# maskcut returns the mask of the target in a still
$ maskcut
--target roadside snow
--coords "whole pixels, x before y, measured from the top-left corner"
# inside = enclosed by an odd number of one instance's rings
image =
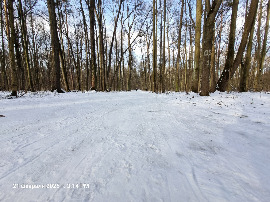
[[[7,93],[0,93],[0,129],[0,201],[117,201],[214,201],[270,201],[270,93],[215,93],[208,97],[201,97],[195,94],[173,93],[159,95],[152,93],[139,91],[137,92],[123,92],[99,93],[93,92],[56,94],[48,92],[28,93],[17,99],[3,99]]]

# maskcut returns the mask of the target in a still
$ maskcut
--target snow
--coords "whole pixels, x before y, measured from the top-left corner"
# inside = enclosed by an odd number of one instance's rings
[[[201,97],[196,94],[175,93],[159,94],[140,91],[103,93],[89,92],[76,92],[61,94],[46,92],[28,93],[17,99],[4,99],[8,92],[0,93],[0,129],[0,201],[117,201],[221,201],[270,201],[270,93],[215,93],[208,97]]]

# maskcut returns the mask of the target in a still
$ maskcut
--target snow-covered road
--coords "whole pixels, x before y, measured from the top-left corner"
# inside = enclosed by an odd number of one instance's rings
[[[85,93],[74,93],[56,94],[47,92],[39,93],[29,93],[18,99],[1,99],[5,93],[0,93],[0,116],[0,138],[0,201],[20,202],[25,201],[113,201],[117,202],[126,201],[240,201],[270,201],[270,94],[264,93],[220,93],[216,93],[208,97],[201,97],[195,94],[173,93],[160,95],[141,91],[136,92],[100,93],[93,92]]]

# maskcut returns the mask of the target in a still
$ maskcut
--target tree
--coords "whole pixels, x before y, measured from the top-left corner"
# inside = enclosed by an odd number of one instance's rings
[[[22,64],[22,60],[20,47],[19,36],[18,24],[16,24],[15,33],[15,38],[14,42],[15,48],[15,56],[16,60],[15,60],[17,65],[17,69],[18,89],[25,90],[25,82],[24,69]]]
[[[254,24],[257,11],[258,4],[258,0],[252,0],[250,5],[250,9],[247,17],[245,21],[244,30],[243,32],[241,41],[238,49],[237,54],[232,65],[230,66],[225,66],[224,70],[223,70],[222,74],[219,79],[217,85],[217,90],[221,91],[222,92],[226,91],[226,89],[228,85],[229,79],[231,79],[234,75],[234,74],[242,60],[243,54],[245,50],[247,42],[248,37],[252,29],[253,24]]]
[[[166,32],[166,0],[164,0],[164,11],[163,26],[163,53],[162,59],[163,58],[162,64],[161,79],[161,87],[162,93],[165,93],[165,68],[166,64],[165,49],[165,44],[166,36],[165,38]]]
[[[212,2],[212,6],[210,8],[210,0],[207,0],[206,7],[205,19],[203,31],[203,45],[202,54],[203,52],[202,73],[201,91],[200,95],[203,96],[208,96],[209,94],[209,78],[210,74],[211,58],[212,43],[213,43],[214,32],[215,18],[221,4],[222,0],[215,0]]]
[[[11,87],[12,91],[11,96],[16,96],[17,98],[18,85],[17,70],[15,62],[14,46],[15,44],[15,34],[14,21],[14,17],[13,0],[8,0],[8,2],[7,4],[7,0],[4,0],[5,11],[6,21],[6,30],[8,39],[9,53],[9,57],[11,69],[12,70],[11,77]]]
[[[49,15],[41,9],[42,5],[36,0],[6,0],[1,2],[1,32],[0,59],[1,89],[14,90],[46,90],[50,89],[61,90],[61,84],[68,92],[69,88],[75,90],[130,90],[136,87],[155,92],[163,92],[167,90],[200,92],[200,95],[207,95],[216,90],[225,91],[231,79],[231,89],[237,89],[239,84],[239,91],[247,91],[249,86],[256,90],[269,89],[267,84],[268,67],[266,62],[268,49],[267,43],[269,24],[269,0],[247,0],[244,24],[241,36],[236,37],[236,26],[241,20],[236,17],[242,15],[243,2],[236,0],[223,1],[219,0],[196,0],[196,8],[192,4],[195,0],[182,0],[124,1],[80,0],[77,6],[74,1],[47,0]],[[15,2],[17,2],[16,11],[8,7]],[[45,24],[43,20],[48,21],[50,26],[49,30],[45,29]],[[228,24],[231,29],[224,29]],[[141,55],[137,53],[140,47]],[[258,19],[256,14],[258,5]],[[205,20],[202,24],[202,15]],[[176,2],[180,6],[174,6]],[[237,71],[240,66],[241,70]]]
[[[117,15],[114,22],[114,27],[112,39],[109,50],[108,58],[109,57],[108,61],[108,65],[107,78],[109,78],[109,76],[111,69],[111,64],[112,54],[113,46],[116,34],[117,24],[118,26],[118,20],[121,12],[121,8],[123,0],[120,0],[119,5],[119,6],[118,10]]]
[[[65,85],[66,91],[70,91],[67,75],[67,71],[65,57],[65,53],[63,35],[63,23],[61,22],[65,21],[63,19],[63,15],[62,11],[60,7],[60,3],[59,0],[57,0],[57,6],[59,22],[59,28],[60,40],[61,44],[59,46],[59,50],[60,50],[59,54],[61,66],[62,73],[63,79],[63,81]]]
[[[263,42],[262,49],[258,56],[257,69],[257,77],[256,82],[258,86],[258,90],[261,90],[263,88],[262,83],[262,78],[263,66],[265,58],[266,52],[266,48],[268,33],[269,29],[270,11],[270,0],[268,0],[267,7],[267,13],[265,29]],[[259,29],[259,24],[258,27]]]
[[[60,59],[59,61],[60,46],[57,29],[56,15],[55,10],[55,4],[54,0],[47,0],[47,3],[49,15],[49,20],[50,28],[51,40],[52,54],[53,58],[52,62],[54,70],[52,89],[53,92],[55,90],[59,93],[63,93],[62,89],[61,91],[60,80]]]
[[[156,22],[156,2],[157,1],[153,0],[153,77],[152,75],[153,79],[153,87],[152,91],[157,93],[158,89],[157,84],[157,45]]]
[[[180,17],[180,21],[178,35],[177,49],[178,49],[176,61],[176,84],[175,88],[177,92],[178,91],[180,90],[180,61],[181,45],[181,36],[182,32],[181,34],[183,22],[184,4],[185,6],[184,0],[182,0],[181,11]]]
[[[1,22],[0,20],[1,26],[1,41],[2,45],[1,58],[1,68],[2,84],[2,90],[7,90],[8,88],[8,83],[6,69],[5,50],[4,37],[4,26],[3,13],[3,9],[2,0],[0,3],[1,14],[0,12]]]
[[[195,36],[195,56],[194,61],[195,59],[194,68],[195,68],[194,75],[194,79],[192,89],[193,92],[198,93],[199,91],[199,86],[200,68],[199,66],[200,62],[200,47],[201,29],[201,25],[202,7],[202,2],[201,0],[197,0],[196,3],[196,19]]]
[[[249,41],[248,42],[246,55],[245,60],[245,62],[242,62],[241,65],[241,71],[240,78],[239,91],[242,92],[246,92],[247,90],[247,85],[249,73],[249,71],[251,67],[251,61],[252,57],[251,57],[253,42],[253,38],[255,26],[255,23],[254,23],[251,30],[249,37]],[[246,7],[248,7],[248,3],[247,1]]]
[[[91,74],[92,79],[91,90],[96,90],[97,88],[97,69],[96,58],[95,41],[95,14],[94,16],[95,10],[95,0],[86,0],[86,2],[88,6],[89,15],[90,19],[90,40],[91,58],[91,62],[90,60],[91,66],[91,70],[92,76]]]
[[[103,25],[103,18],[102,5],[102,1],[100,0],[98,0],[98,13],[95,15],[97,15],[99,31],[99,54],[100,60],[99,58],[100,64],[100,78],[103,78],[99,81],[101,81],[101,87],[102,91],[105,91],[106,89],[107,77],[105,65],[105,59],[104,42]]]
[[[131,32],[132,24],[131,26],[128,19],[128,50],[129,54],[128,63],[128,74],[127,89],[129,92],[131,89],[131,83],[132,67],[132,53],[131,44],[130,39],[131,41]],[[127,5],[127,16],[129,16],[129,8]],[[134,20],[132,23],[133,25]]]
[[[26,15],[23,10],[21,0],[19,0],[19,8],[18,6],[19,11],[18,13],[20,17],[20,21],[22,36],[23,44],[24,54],[24,58],[27,72],[28,80],[28,84],[31,91],[34,91],[34,89],[31,72],[30,67],[29,50],[29,45],[27,29],[26,20]]]

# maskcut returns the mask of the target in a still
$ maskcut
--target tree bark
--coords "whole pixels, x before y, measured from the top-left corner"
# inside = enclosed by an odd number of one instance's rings
[[[89,43],[88,34],[88,30],[87,26],[86,19],[84,11],[82,4],[82,0],[80,0],[80,7],[83,19],[84,34],[85,46],[85,52],[86,62],[85,66],[86,70],[86,89],[88,92],[89,88],[89,48],[88,41]]]
[[[1,68],[2,84],[2,90],[8,90],[8,83],[6,71],[6,63],[5,56],[6,58],[5,53],[6,55],[5,51],[4,38],[4,26],[3,13],[3,9],[2,0],[0,3],[1,14],[0,12],[1,22],[0,21],[1,25],[1,40],[2,44],[1,61]]]
[[[104,49],[103,28],[102,11],[102,7],[101,9],[102,4],[101,0],[98,0],[98,11],[99,9],[98,17],[99,35],[99,47],[100,65],[100,78],[102,90],[103,91],[107,90],[106,87],[107,80],[106,76],[107,76],[105,67],[105,63],[104,56],[105,56]]]
[[[179,91],[180,89],[180,79],[179,75],[180,73],[180,55],[181,49],[180,51],[181,47],[180,48],[181,44],[181,37],[182,31],[181,33],[183,21],[184,4],[184,0],[182,0],[181,10],[180,19],[179,29],[178,36],[178,42],[177,47],[178,51],[176,61],[176,91]]]
[[[264,86],[263,85],[261,75],[263,71],[263,67],[265,59],[266,53],[266,49],[268,33],[269,29],[270,13],[270,0],[268,0],[267,9],[267,13],[265,29],[263,42],[262,49],[260,56],[260,60],[258,64],[259,64],[258,69],[258,79],[257,83],[258,81],[259,90],[262,90]]]
[[[202,0],[197,0],[196,3],[196,19],[195,36],[195,48],[194,69],[195,69],[194,74],[194,79],[192,87],[192,91],[196,93],[200,92],[199,91],[199,86],[200,68],[200,47],[201,29],[201,25],[202,7]]]
[[[163,60],[162,64],[161,81],[161,87],[162,93],[165,93],[165,72],[166,60],[165,49],[166,33],[166,0],[164,0],[164,11],[163,26],[163,58],[162,56]]]
[[[60,66],[59,53],[60,51],[58,34],[57,30],[57,26],[55,9],[55,5],[54,0],[47,0],[47,3],[49,15],[50,28],[51,40],[52,54],[53,58],[53,62],[52,62],[54,70],[54,79],[52,87],[52,91],[56,90],[58,93],[62,93],[60,82]]]
[[[254,89],[258,91],[259,91],[261,87],[260,84],[261,73],[260,69],[261,55],[261,33],[262,9],[262,4],[263,0],[260,0],[260,3],[258,11],[258,21],[257,34],[257,45],[255,55],[255,59],[257,63],[256,68],[256,77],[254,85]]]
[[[21,54],[19,40],[19,32],[18,27],[16,24],[15,34],[15,38],[14,42],[15,48],[15,54],[16,52],[15,56],[17,65],[17,71],[18,85],[18,89],[21,90],[25,90],[25,84],[24,67],[23,69]]]
[[[203,96],[209,96],[209,84],[211,60],[211,53],[213,40],[214,34],[215,18],[221,4],[222,0],[214,0],[212,4],[211,8],[207,9],[206,17],[204,26],[203,41],[203,51],[202,49],[203,56],[202,75],[201,90],[200,95]]]
[[[59,0],[57,0],[57,5],[59,21],[59,29],[60,35],[59,54],[61,67],[62,73],[62,78],[65,85],[66,91],[69,92],[70,90],[68,82],[67,74],[67,70],[65,58],[65,51],[64,46],[63,35],[62,28],[63,28],[62,24],[63,18],[63,14],[61,8],[59,8]]]
[[[152,91],[156,93],[158,92],[157,81],[157,47],[156,30],[156,2],[157,1],[153,0],[153,87]]]
[[[217,86],[217,90],[224,92],[226,89],[228,85],[229,80],[232,78],[239,65],[241,62],[245,49],[247,42],[248,37],[251,31],[253,25],[255,21],[258,4],[258,0],[252,0],[251,3],[249,13],[245,22],[244,29],[242,36],[242,37],[239,48],[238,49],[237,54],[231,67],[227,66],[227,68],[224,68],[224,69],[220,78],[219,79]]]
[[[121,12],[121,8],[123,0],[120,0],[119,5],[118,12],[114,22],[115,23],[114,25],[114,29],[112,39],[110,46],[108,57],[109,57],[108,62],[108,67],[107,78],[109,78],[109,76],[111,69],[111,61],[112,57],[110,56],[112,56],[113,44],[115,39],[114,39],[116,35],[116,31],[118,23],[118,20]]]
[[[71,58],[72,60],[71,56],[73,52],[71,54],[72,48],[72,46],[69,40],[69,31],[68,16],[67,7],[66,3],[64,8],[65,18],[65,26],[66,24],[65,34],[68,42],[67,47],[67,66],[71,66],[70,69],[71,88],[72,89],[74,90],[75,89],[74,72],[74,67],[75,66],[71,65]]]
[[[129,23],[129,20],[128,22],[128,48],[129,52],[128,67],[128,74],[129,72],[128,76],[127,89],[129,91],[131,91],[131,82],[132,66],[132,56],[130,40],[131,36],[131,27]],[[129,16],[129,8],[127,8],[127,16]]]
[[[30,21],[32,41],[32,53],[33,51],[31,58],[32,60],[31,65],[32,63],[32,68],[34,71],[34,85],[36,90],[40,90],[39,74],[38,61],[38,57],[37,59],[38,53],[36,52],[38,52],[36,40],[36,35],[34,27],[34,23],[33,16],[32,12],[30,12]],[[32,4],[31,0],[30,1],[30,5],[32,5]]]
[[[242,92],[247,92],[248,89],[247,88],[249,72],[251,65],[251,55],[253,43],[253,38],[255,26],[255,22],[252,27],[252,29],[250,33],[249,39],[247,47],[247,51],[246,55],[245,62],[241,64],[241,73],[240,78],[239,91]]]
[[[211,62],[210,66],[211,70],[211,74],[210,78],[211,76],[210,85],[211,83],[210,88],[210,92],[215,92],[216,84],[216,78],[215,74],[216,76],[215,61],[215,37],[213,37],[212,47],[211,54]]]
[[[168,50],[168,73],[169,71],[168,75],[169,73],[168,77],[169,79],[168,84],[169,82],[167,89],[167,90],[171,91],[171,83],[172,79],[171,78],[171,62],[170,64],[171,60],[170,51],[170,47],[169,32],[169,19],[168,17],[168,21],[167,24],[168,22],[167,31],[167,44],[168,48],[167,46]]]
[[[81,38],[78,34],[78,31],[75,27],[75,34],[76,38],[75,42],[76,46],[76,60],[74,56],[74,60],[77,76],[77,88],[80,92],[82,90],[81,87],[81,74],[80,59],[80,49],[79,51],[80,47],[79,45],[80,39]]]
[[[23,12],[21,0],[19,0],[19,13],[18,11],[20,18],[21,27],[23,43],[24,54],[24,58],[26,66],[28,81],[28,85],[31,91],[34,91],[34,89],[31,72],[30,67],[29,50],[28,34],[27,34],[26,17],[24,12]]]
[[[96,25],[95,18],[95,0],[85,0],[88,7],[90,22],[90,42],[91,58],[90,62],[91,82],[91,90],[96,90],[97,88],[97,70],[96,55],[95,38],[95,23]]]
[[[5,11],[6,19],[6,30],[8,38],[9,53],[9,57],[11,69],[11,87],[12,91],[11,96],[16,96],[17,98],[18,85],[17,70],[15,62],[14,46],[15,44],[15,34],[14,21],[14,17],[13,0],[8,0],[8,4],[7,5],[7,0],[4,0]]]
[[[218,43],[217,58],[217,63],[216,63],[217,65],[216,70],[217,68],[217,73],[216,75],[217,79],[220,74],[220,64],[221,48],[222,35],[223,27],[223,11],[221,14],[220,26],[218,34]]]

